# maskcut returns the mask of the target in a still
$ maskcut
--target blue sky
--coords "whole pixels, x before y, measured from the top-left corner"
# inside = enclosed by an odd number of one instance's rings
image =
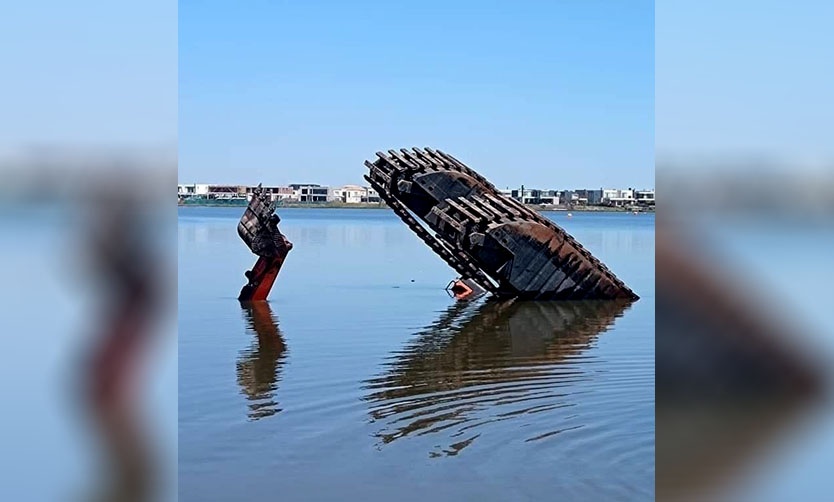
[[[373,158],[374,151],[400,147],[429,146],[450,152],[501,186],[595,187],[606,186],[654,187],[654,2],[596,2],[573,0],[547,2],[427,1],[398,5],[394,2],[229,2],[188,0],[179,3],[179,178],[181,182],[268,183],[312,182],[338,184],[362,181],[364,159]]]
[[[671,154],[686,157],[692,154],[769,156],[779,161],[798,162],[825,160],[829,163],[834,156],[834,143],[831,139],[834,102],[831,98],[834,78],[831,49],[834,44],[834,1],[786,2],[771,0],[702,0],[698,2],[658,2],[656,14],[656,61],[657,151],[660,156]]]
[[[114,2],[110,0],[83,0],[68,2],[53,0],[33,0],[25,2],[5,2],[0,20],[0,60],[2,64],[0,85],[0,153],[43,146],[69,148],[176,147],[177,136],[177,4],[168,0],[147,0],[143,2]]]

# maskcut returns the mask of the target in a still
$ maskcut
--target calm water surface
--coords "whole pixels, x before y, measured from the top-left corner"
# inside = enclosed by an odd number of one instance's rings
[[[235,299],[255,258],[235,233],[242,208],[179,208],[179,488],[181,500],[651,500],[654,491],[654,215],[602,213],[546,214],[576,237],[642,297],[632,305],[609,302],[529,303],[455,302],[442,289],[456,275],[388,210],[281,209],[282,230],[294,244],[267,304],[243,306]]]

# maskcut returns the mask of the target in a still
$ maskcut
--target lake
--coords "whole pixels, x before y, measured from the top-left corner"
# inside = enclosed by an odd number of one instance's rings
[[[631,305],[612,302],[457,302],[443,290],[456,274],[388,210],[320,209],[279,209],[281,228],[293,245],[267,303],[243,306],[235,299],[256,259],[235,233],[242,208],[180,207],[178,224],[179,334],[179,496],[181,500],[651,500],[654,496],[654,265],[654,214],[546,212],[642,297]]]

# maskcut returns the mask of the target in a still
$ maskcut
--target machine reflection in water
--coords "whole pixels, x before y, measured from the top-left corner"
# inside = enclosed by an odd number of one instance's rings
[[[236,366],[237,380],[243,394],[248,402],[248,416],[250,420],[257,420],[274,415],[282,410],[275,397],[282,366],[286,358],[286,344],[278,327],[278,323],[268,303],[264,301],[241,302],[247,326],[247,333],[255,335],[257,340],[252,342],[249,347],[241,351]]]
[[[585,371],[575,364],[588,359],[585,350],[622,315],[632,302],[626,301],[541,302],[477,300],[452,304],[436,322],[417,334],[403,349],[392,354],[383,373],[364,382],[372,421],[382,424],[382,430],[377,433],[379,447],[404,437],[440,433],[448,435],[448,447],[439,446],[429,456],[456,455],[480,436],[488,424],[520,418],[574,406],[571,396],[577,392],[571,384],[584,378]],[[570,420],[554,421],[545,420],[547,430],[532,430],[526,441],[536,441],[583,425]]]

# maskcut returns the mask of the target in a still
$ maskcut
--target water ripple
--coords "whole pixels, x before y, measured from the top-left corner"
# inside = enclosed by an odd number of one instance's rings
[[[236,365],[237,381],[243,394],[248,402],[248,416],[250,420],[257,420],[271,416],[281,411],[275,396],[280,378],[280,371],[286,358],[286,345],[275,318],[267,302],[241,302],[247,325],[247,333],[255,335],[257,339],[247,348],[241,351]]]
[[[589,378],[588,365],[596,362],[596,357],[586,353],[599,334],[607,330],[630,305],[622,302],[565,302],[477,301],[454,303],[431,325],[417,333],[406,346],[386,358],[381,372],[363,383],[371,421],[381,426],[377,436],[382,446],[408,436],[446,435],[448,447],[438,446],[429,453],[430,457],[455,456],[499,422],[517,421],[519,427],[532,425],[525,417],[543,416],[534,423],[551,425],[548,429],[528,436],[526,442],[543,440],[561,433],[582,428],[575,415],[564,415],[575,403],[577,394],[588,392],[576,388],[575,384]],[[561,424],[554,427],[556,413]]]

